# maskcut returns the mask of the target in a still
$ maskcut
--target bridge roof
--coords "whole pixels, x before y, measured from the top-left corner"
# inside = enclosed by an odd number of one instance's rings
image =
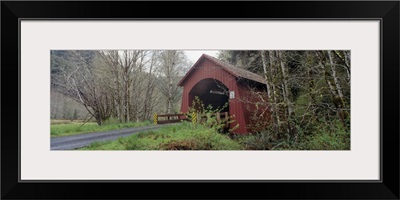
[[[203,59],[207,59],[209,60],[226,71],[233,76],[240,79],[241,78],[249,80],[260,83],[265,84],[265,79],[261,76],[241,68],[232,65],[228,63],[226,63],[206,54],[203,54],[196,62],[181,80],[180,80],[178,84],[179,86],[183,86],[185,81],[199,64],[200,64]]]

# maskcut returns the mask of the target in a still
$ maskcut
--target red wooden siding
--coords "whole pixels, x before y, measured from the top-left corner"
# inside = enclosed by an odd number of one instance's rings
[[[246,98],[251,94],[248,92],[248,89],[244,83],[240,82],[238,77],[236,77],[210,59],[203,55],[190,70],[187,74],[181,81],[179,85],[183,86],[183,92],[181,108],[181,112],[187,112],[193,100],[193,94],[191,94],[192,89],[195,87],[196,92],[200,92],[198,90],[202,88],[201,86],[194,87],[203,80],[213,79],[217,80],[226,86],[229,90],[235,92],[235,99],[229,99],[229,115],[235,116],[235,123],[231,123],[231,128],[239,124],[239,128],[234,131],[236,133],[249,133],[251,130],[247,127],[251,121],[250,120],[251,112],[246,107],[246,103],[240,100],[246,97]],[[207,93],[209,91],[203,91]],[[201,83],[205,83],[204,81]],[[208,88],[204,88],[205,90]]]
[[[242,84],[238,84],[238,85],[240,89],[239,90],[241,93],[241,98],[243,109],[242,111],[243,113],[245,124],[253,126],[253,125],[257,123],[260,124],[260,119],[262,123],[263,124],[268,124],[271,114],[266,104],[268,104],[268,100],[266,96],[266,89],[261,87],[259,88],[251,88],[251,91],[250,88],[246,85]],[[256,92],[262,92],[261,97],[253,93]],[[251,132],[255,130],[249,128],[247,128],[247,132]],[[267,101],[265,102],[256,106],[256,104],[261,102],[262,101]],[[259,99],[262,98],[264,99]]]

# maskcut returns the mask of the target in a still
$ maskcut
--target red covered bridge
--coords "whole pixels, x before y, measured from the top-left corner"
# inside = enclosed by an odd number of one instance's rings
[[[260,107],[255,103],[259,100],[255,92],[266,91],[265,80],[261,76],[240,68],[236,67],[205,54],[203,54],[180,81],[178,85],[183,87],[183,94],[182,99],[181,112],[187,112],[192,105],[193,101],[197,95],[205,106],[211,105],[214,108],[221,107],[228,102],[228,107],[221,112],[229,112],[229,116],[234,116],[235,123],[230,124],[231,128],[239,124],[239,128],[235,129],[234,132],[242,134],[251,132],[250,124],[254,123],[252,116]]]

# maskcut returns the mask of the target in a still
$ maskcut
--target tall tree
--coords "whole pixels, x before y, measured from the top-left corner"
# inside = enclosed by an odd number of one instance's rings
[[[158,64],[158,63],[157,59],[159,51],[154,51],[151,53],[151,57],[149,65],[148,70],[145,94],[145,99],[143,109],[143,116],[141,117],[142,121],[144,119],[148,119],[151,117],[154,107],[156,103],[154,92],[155,92],[156,84],[156,80],[157,80],[154,74],[155,69]]]
[[[99,125],[103,125],[101,124],[111,116],[111,108],[109,98],[106,92],[102,88],[101,79],[103,75],[98,69],[94,63],[96,60],[101,59],[96,51],[69,51],[60,57],[56,57],[51,64],[53,69],[59,69],[60,73],[52,73],[52,85],[61,93],[81,103],[96,120]]]
[[[185,55],[182,51],[174,50],[166,50],[160,52],[161,72],[161,76],[163,81],[160,82],[159,86],[161,93],[165,96],[166,100],[166,106],[165,113],[171,113],[176,103],[180,98],[179,93],[180,95],[181,89],[177,84],[181,76],[182,77],[189,66]]]
[[[230,63],[239,67],[246,66],[247,69],[264,77],[267,90],[265,96],[268,100],[272,116],[272,121],[271,126],[276,127],[273,134],[279,134],[278,138],[285,135],[295,136],[296,139],[298,127],[307,128],[311,129],[321,122],[320,118],[324,116],[326,124],[334,123],[331,116],[336,115],[342,121],[344,126],[348,126],[349,114],[348,114],[350,98],[350,51],[335,50],[329,51],[298,51],[264,50],[258,51],[258,56],[251,56],[253,51],[225,51],[220,52],[219,57]],[[267,101],[263,99],[262,102]]]

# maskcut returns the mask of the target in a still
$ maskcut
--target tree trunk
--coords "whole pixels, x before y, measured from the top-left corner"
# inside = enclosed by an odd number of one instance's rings
[[[341,101],[344,103],[344,100],[342,91],[337,75],[336,67],[332,57],[332,52],[330,51],[328,51],[328,55],[330,62],[332,74],[334,82],[336,87],[337,93]]]
[[[176,51],[172,51],[171,54],[172,55],[169,55],[167,59],[168,59],[167,76],[168,86],[167,103],[167,112],[168,114],[171,113],[173,100],[173,76],[172,78],[173,73],[174,72],[172,72],[175,66],[175,61]]]
[[[145,95],[144,105],[143,114],[143,119],[147,119],[149,116],[149,114],[150,106],[153,100],[152,97],[152,87],[153,87],[152,83],[152,79],[153,67],[155,55],[153,53],[150,65],[149,70],[147,81],[147,87]]]
[[[312,74],[312,69],[311,60],[313,59],[311,53],[308,51],[305,52],[306,56],[306,62],[305,64],[307,71],[308,87],[310,96],[312,100],[312,102],[314,105],[316,101],[314,87],[315,85],[314,80]]]
[[[266,57],[266,53],[264,50],[260,52],[262,60],[263,70],[264,72],[264,76],[267,88],[267,92],[269,100],[271,99],[271,91],[270,80],[268,76],[267,69],[267,62],[268,62]]]
[[[289,77],[288,70],[285,64],[283,54],[285,52],[281,51],[278,51],[278,56],[280,60],[281,70],[282,75],[283,79],[284,99],[287,105],[288,113],[288,118],[291,119],[293,115],[294,111],[294,107],[290,99],[291,97],[291,92],[289,89],[288,83]]]
[[[172,103],[172,78],[169,78],[168,89],[167,105],[167,113],[169,114],[171,113]]]
[[[336,90],[331,82],[327,76],[327,74],[329,74],[325,68],[324,65],[321,60],[324,59],[324,55],[321,53],[319,64],[321,67],[323,71],[324,77],[330,89],[332,97],[332,101],[335,106],[337,110],[337,114],[339,117],[343,125],[347,130],[348,126],[345,120],[348,116],[348,113],[343,110],[344,108],[344,103],[343,98],[340,97],[338,93],[338,90]],[[330,51],[328,51],[328,55],[331,59],[330,52]],[[330,64],[331,66],[333,65],[333,61],[332,60]],[[318,52],[317,55],[318,57]]]
[[[318,52],[316,52],[317,56],[320,58],[319,61],[319,66],[321,67],[324,78],[330,90],[332,97],[334,97],[334,99],[337,95],[337,93],[334,87],[333,86],[333,85],[329,79],[327,75],[329,73],[326,70],[326,69],[323,62],[322,62],[324,58],[323,59],[323,55],[320,56]]]
[[[275,84],[277,80],[276,74],[275,71],[275,58],[274,51],[269,50],[270,63],[270,67],[271,81],[272,94],[271,92],[272,100],[273,100],[271,104],[273,109],[273,114],[276,120],[276,124],[278,131],[280,128],[280,123],[281,125],[279,114],[279,107],[277,106],[278,102],[277,93],[277,89]]]
[[[350,66],[351,66],[350,61],[351,61],[350,58],[351,60],[350,55],[350,51],[344,51],[345,58],[345,62],[347,67],[346,66],[347,78],[348,76],[347,80],[350,85],[351,76],[350,73],[351,75],[350,70],[351,69]]]

